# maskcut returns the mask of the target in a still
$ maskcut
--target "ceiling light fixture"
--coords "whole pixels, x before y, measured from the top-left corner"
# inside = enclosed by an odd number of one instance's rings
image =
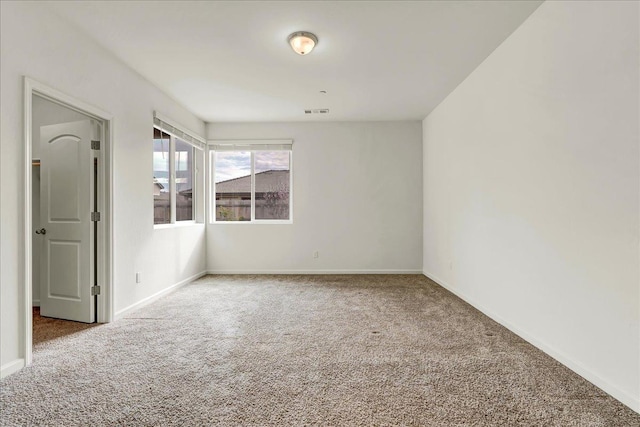
[[[309,32],[300,31],[292,33],[288,38],[288,41],[293,50],[300,55],[306,55],[310,53],[317,44],[318,40],[317,36]]]

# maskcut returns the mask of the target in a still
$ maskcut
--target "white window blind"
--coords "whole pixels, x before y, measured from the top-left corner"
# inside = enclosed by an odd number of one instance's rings
[[[206,144],[205,139],[190,131],[185,129],[165,118],[161,116],[155,111],[153,120],[154,126],[166,133],[174,136],[200,150],[204,150]]]
[[[214,141],[209,141],[209,149],[215,151],[269,151],[292,150],[293,140],[216,140]]]

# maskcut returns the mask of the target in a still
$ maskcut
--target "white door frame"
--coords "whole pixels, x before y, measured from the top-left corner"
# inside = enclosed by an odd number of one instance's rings
[[[24,250],[24,278],[23,285],[24,307],[23,338],[25,365],[29,366],[32,362],[32,238],[33,231],[32,215],[32,96],[36,95],[98,120],[102,124],[101,147],[101,155],[103,166],[99,173],[99,192],[98,205],[101,217],[98,227],[98,236],[99,242],[98,253],[102,254],[98,262],[98,278],[101,289],[97,306],[97,319],[99,323],[105,323],[113,320],[114,295],[113,282],[114,273],[113,256],[114,241],[113,224],[113,117],[110,113],[63,93],[25,76],[24,81],[24,226],[23,234]]]

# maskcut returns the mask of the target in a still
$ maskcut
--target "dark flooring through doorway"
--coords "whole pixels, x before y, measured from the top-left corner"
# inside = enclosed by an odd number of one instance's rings
[[[2,426],[192,426],[215,425],[256,426],[308,425],[339,426],[408,425],[441,426],[640,426],[640,416],[585,380],[423,276],[417,275],[207,276],[113,323],[90,327],[39,342],[34,347],[34,365],[1,381]]]
[[[51,318],[41,316],[40,311],[40,307],[33,307],[33,315],[32,319],[33,323],[32,338],[35,352],[37,353],[40,348],[48,341],[66,337],[66,336],[74,334],[98,325],[96,324],[90,324]]]

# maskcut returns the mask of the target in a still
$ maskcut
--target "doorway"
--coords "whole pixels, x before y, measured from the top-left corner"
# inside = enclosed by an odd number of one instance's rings
[[[97,323],[97,312],[95,302],[100,289],[96,275],[100,262],[98,248],[97,217],[91,218],[97,209],[99,176],[98,172],[102,165],[98,146],[101,139],[101,123],[81,113],[33,94],[32,103],[32,218],[34,231],[32,242],[32,293],[34,306],[38,306],[40,316],[86,323]]]
[[[113,171],[111,135],[112,117],[107,113],[85,103],[25,77],[24,109],[25,127],[25,260],[24,353],[27,366],[32,362],[34,306],[38,306],[37,313],[52,319],[66,319],[84,323],[109,322],[113,317],[112,259],[113,237],[112,193]]]

